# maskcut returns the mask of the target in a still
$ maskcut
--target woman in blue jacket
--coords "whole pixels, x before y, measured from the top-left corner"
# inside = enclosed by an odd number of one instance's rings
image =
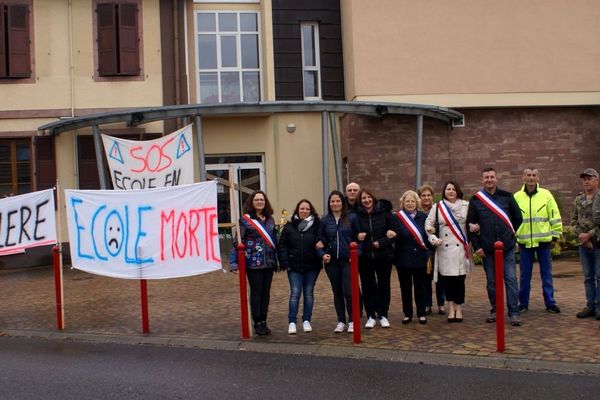
[[[394,252],[394,260],[399,278],[404,316],[402,323],[406,324],[411,322],[413,317],[413,289],[419,323],[427,324],[426,311],[426,284],[428,283],[426,269],[427,262],[429,255],[429,247],[426,233],[424,228],[427,214],[418,210],[420,201],[418,194],[410,189],[404,193],[400,199],[400,210],[396,214],[400,224]]]
[[[350,253],[350,243],[357,240],[359,229],[355,214],[348,214],[343,195],[340,191],[333,190],[328,197],[328,213],[321,221],[318,232],[318,239],[324,246],[317,251],[325,266],[325,270],[330,281],[334,297],[334,304],[338,320],[334,333],[343,332],[347,327],[348,332],[353,332],[351,286],[350,288],[350,267],[349,263]],[[348,314],[346,318],[346,310]]]
[[[267,197],[263,191],[255,191],[247,199],[242,208],[243,215],[240,219],[240,240],[245,246],[246,269],[250,290],[250,304],[251,312],[254,323],[254,329],[257,335],[267,335],[271,332],[266,323],[270,298],[270,290],[274,269],[277,265],[275,227],[275,223],[272,216],[273,210]],[[237,261],[235,255],[229,259],[233,270],[237,269]],[[234,252],[238,243],[234,243]]]
[[[297,334],[297,316],[301,294],[303,294],[303,310],[302,319],[304,332],[312,332],[311,321],[314,297],[314,287],[323,264],[317,253],[316,247],[319,222],[318,214],[310,201],[302,198],[297,204],[291,220],[283,228],[277,244],[278,258],[281,270],[287,270],[290,289],[288,324],[288,334]]]

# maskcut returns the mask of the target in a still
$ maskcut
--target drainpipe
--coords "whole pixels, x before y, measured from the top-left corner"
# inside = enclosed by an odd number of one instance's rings
[[[423,114],[417,116],[417,132],[416,155],[416,174],[415,172],[416,178],[416,189],[421,186],[422,156],[423,127]]]
[[[329,192],[329,164],[328,131],[328,120],[327,111],[323,111],[322,114],[322,164],[323,182],[322,186],[323,190],[323,213],[325,213],[327,209],[327,200]]]
[[[336,123],[335,119],[335,115],[332,111],[329,114],[332,142],[334,158],[334,165],[336,180],[336,188],[343,192],[342,189],[341,160],[340,151],[337,133]]]
[[[73,42],[73,21],[72,0],[68,0],[68,20],[69,42],[69,66],[70,88],[70,102],[71,118],[75,118],[75,103],[74,80],[74,58],[73,51],[74,53]]]
[[[180,81],[181,79],[179,70],[180,66],[179,60],[180,52],[180,48],[179,27],[178,8],[179,1],[175,0],[173,3],[173,13],[174,35],[174,60],[175,78],[175,104],[181,104]]]

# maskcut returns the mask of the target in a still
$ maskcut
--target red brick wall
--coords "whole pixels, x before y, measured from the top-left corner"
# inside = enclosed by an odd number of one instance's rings
[[[539,168],[541,185],[558,194],[563,219],[569,219],[573,197],[582,189],[578,174],[587,167],[592,167],[600,170],[600,107],[539,107],[533,108],[471,109],[459,110],[465,114],[466,127],[453,129],[441,122],[428,118],[424,118],[423,137],[423,158],[421,182],[430,184],[439,192],[444,181],[451,178],[457,180],[466,196],[470,196],[480,188],[481,170],[487,166],[495,167],[499,177],[499,187],[515,192],[521,186],[523,169],[530,166]],[[342,118],[342,156],[347,158],[347,172],[349,179],[373,190],[377,196],[391,199],[396,207],[399,197],[406,189],[414,189],[415,181],[416,146],[416,117],[396,116],[377,118],[354,115],[348,115]]]

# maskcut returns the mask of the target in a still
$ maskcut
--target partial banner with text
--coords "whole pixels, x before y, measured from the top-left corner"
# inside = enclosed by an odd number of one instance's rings
[[[0,256],[14,254],[23,253],[26,249],[38,246],[57,244],[55,212],[54,189],[39,191],[0,199]]]
[[[218,228],[216,181],[187,185],[144,190],[113,191],[103,190],[65,190],[68,229],[72,262],[73,267],[95,274],[126,279],[166,279],[201,274],[221,269]]]
[[[154,140],[142,141],[127,140],[102,134],[104,148],[110,171],[113,187],[119,190],[146,189],[194,183],[192,125],[190,124],[166,136]]]

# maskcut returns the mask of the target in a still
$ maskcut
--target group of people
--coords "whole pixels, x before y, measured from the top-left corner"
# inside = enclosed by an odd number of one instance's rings
[[[512,326],[521,326],[519,315],[528,310],[534,254],[539,260],[545,306],[550,313],[561,312],[554,299],[550,251],[562,233],[562,223],[557,204],[550,192],[540,187],[538,169],[530,168],[525,169],[523,188],[514,194],[498,188],[496,170],[488,167],[481,172],[482,188],[467,202],[458,182],[451,180],[444,183],[440,200],[434,204],[434,189],[426,184],[417,191],[408,190],[399,198],[399,208],[395,212],[390,201],[377,198],[373,192],[354,183],[348,184],[345,194],[335,189],[328,195],[327,214],[320,218],[311,202],[305,198],[299,201],[290,220],[277,235],[272,207],[264,191],[254,191],[243,205],[239,240],[244,243],[250,295],[251,312],[256,334],[267,335],[271,332],[267,324],[271,282],[275,270],[287,271],[290,288],[288,323],[288,334],[297,334],[300,297],[303,297],[302,328],[304,332],[312,331],[311,319],[314,301],[314,288],[321,270],[325,270],[331,286],[337,320],[333,332],[354,332],[350,281],[350,242],[358,242],[361,289],[360,305],[366,315],[365,328],[390,328],[388,316],[391,294],[390,286],[392,266],[396,266],[402,298],[403,324],[411,323],[415,314],[419,324],[426,324],[428,315],[432,313],[434,283],[439,314],[446,315],[449,323],[462,323],[466,276],[473,266],[472,254],[476,254],[482,259],[486,277],[490,312],[485,322],[496,322],[494,246],[497,241],[502,242],[504,253],[504,272],[509,320]],[[583,318],[594,316],[600,320],[600,275],[598,271],[598,225],[600,221],[600,196],[598,192],[598,173],[591,168],[581,174],[585,192],[576,198],[573,215],[573,227],[581,242],[580,254],[584,271],[587,305],[576,317]],[[520,250],[520,281],[517,280],[515,254],[517,243]],[[230,260],[232,269],[238,268],[234,251]],[[593,207],[597,202],[597,211],[594,215]]]

